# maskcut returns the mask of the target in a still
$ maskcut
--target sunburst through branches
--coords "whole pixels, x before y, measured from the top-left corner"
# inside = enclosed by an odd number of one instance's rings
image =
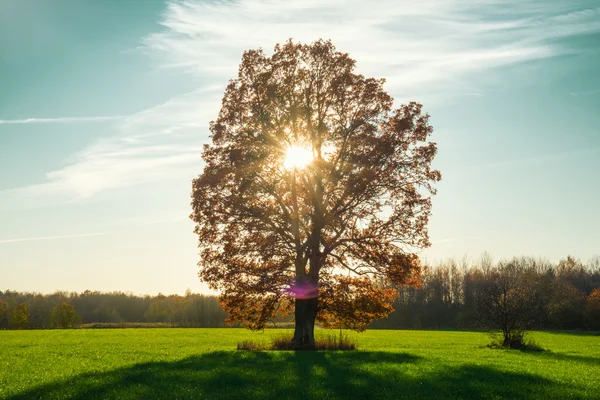
[[[311,151],[307,148],[296,145],[293,145],[288,148],[285,155],[284,163],[284,167],[289,170],[297,169],[301,169],[307,166],[313,159],[313,155]]]

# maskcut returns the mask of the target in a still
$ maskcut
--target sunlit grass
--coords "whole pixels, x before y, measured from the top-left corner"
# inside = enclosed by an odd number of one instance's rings
[[[600,391],[600,337],[559,333],[535,333],[531,336],[539,346],[550,351],[528,352],[490,349],[485,346],[491,341],[487,334],[475,332],[435,331],[368,331],[362,334],[350,333],[350,337],[357,340],[358,352],[241,352],[236,350],[237,343],[244,339],[271,344],[273,337],[289,334],[289,330],[268,330],[263,333],[255,333],[240,329],[112,329],[101,330],[0,331],[0,398],[174,398],[474,398],[584,398],[595,399]],[[325,337],[334,332],[318,330],[318,336]]]

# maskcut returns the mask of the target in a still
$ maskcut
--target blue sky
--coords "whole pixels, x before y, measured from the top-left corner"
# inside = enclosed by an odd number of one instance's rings
[[[200,148],[208,139],[208,122],[216,117],[227,80],[235,77],[243,49],[263,47],[267,50],[289,38],[305,42],[326,38],[356,59],[359,73],[387,79],[387,89],[399,103],[417,99],[431,115],[440,154],[434,163],[443,173],[430,224],[432,247],[421,253],[430,262],[451,257],[476,259],[486,250],[496,259],[525,255],[557,260],[570,254],[584,261],[600,253],[600,183],[600,9],[596,1],[487,0],[379,1],[290,0],[283,2],[262,0],[218,1],[118,1],[65,0],[32,3],[15,0],[3,0],[0,10],[0,289],[39,291],[98,289],[132,291],[138,293],[183,293],[188,287],[197,292],[206,290],[196,277],[198,256],[192,222],[188,221],[190,182],[201,170]]]

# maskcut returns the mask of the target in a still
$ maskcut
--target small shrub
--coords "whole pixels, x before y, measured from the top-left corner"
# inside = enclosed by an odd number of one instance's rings
[[[355,340],[351,339],[346,335],[340,333],[339,337],[335,335],[328,335],[327,338],[319,339],[316,342],[317,350],[356,350],[356,344]]]
[[[315,338],[315,348],[310,350],[326,351],[335,350],[356,350],[356,342],[352,340],[346,335],[340,335],[339,337],[335,335],[329,335],[324,338]],[[286,336],[278,336],[273,339],[271,350],[297,350],[292,340],[292,337]]]
[[[273,338],[272,341],[270,349],[275,350],[295,350],[294,344],[292,341],[292,337],[285,335],[281,335]]]
[[[516,329],[511,329],[503,332],[503,334],[501,335],[492,334],[492,339],[500,345],[504,347],[515,349],[519,349],[526,345],[526,334],[524,330]]]
[[[508,336],[495,332],[489,333],[492,338],[492,342],[487,346],[490,348],[494,348],[515,349],[525,351],[545,351],[544,349],[537,345],[533,339],[527,337],[525,332],[521,331],[514,331]]]
[[[270,346],[262,343],[258,343],[247,340],[238,343],[237,350],[256,351],[272,350],[281,351],[297,350],[291,336],[281,335],[273,338]],[[315,348],[310,350],[324,351],[343,350],[356,350],[357,346],[355,340],[351,339],[346,335],[339,334],[341,336],[329,335],[324,338],[319,338],[315,339]]]
[[[238,342],[237,349],[237,350],[256,351],[261,351],[266,350],[269,348],[265,344],[259,343],[254,342],[249,340],[244,340],[246,341]]]

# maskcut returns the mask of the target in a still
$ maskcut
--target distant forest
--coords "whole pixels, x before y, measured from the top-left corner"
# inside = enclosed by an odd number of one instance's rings
[[[529,257],[520,257],[494,264],[488,254],[484,254],[478,262],[470,263],[466,260],[460,262],[450,260],[423,271],[421,288],[403,287],[398,289],[399,295],[394,304],[394,311],[388,318],[376,321],[370,327],[385,329],[484,329],[491,328],[489,310],[527,313],[527,324],[530,329],[547,330],[600,330],[600,257],[596,256],[586,263],[570,257],[555,263]],[[497,287],[498,280],[506,284],[501,288],[507,291],[507,295],[490,298],[490,287]],[[502,298],[509,304],[489,304]]]
[[[57,292],[49,295],[11,291],[0,292],[0,329],[42,329],[76,327],[82,324],[97,327],[142,326],[150,324],[154,326],[195,327],[226,327],[224,320],[227,316],[216,297],[197,294],[188,291],[185,296],[175,295],[140,296],[121,292],[110,292],[86,291],[82,293]]]
[[[483,308],[489,278],[509,270],[517,276],[521,287],[526,287],[528,306],[536,311],[530,325],[532,329],[553,330],[600,329],[600,257],[596,257],[585,264],[569,256],[557,263],[531,258],[521,257],[495,264],[485,255],[476,263],[448,261],[423,269],[421,288],[403,287],[398,288],[399,295],[394,304],[395,311],[387,318],[373,322],[371,328],[392,329],[486,329],[482,315],[487,309]],[[0,293],[0,329],[39,329],[79,327],[145,326],[202,327],[224,327],[226,315],[215,296],[193,294],[188,290],[184,296],[174,295],[141,296],[119,292],[86,291],[82,293],[57,292],[52,294],[25,293],[8,290]]]

